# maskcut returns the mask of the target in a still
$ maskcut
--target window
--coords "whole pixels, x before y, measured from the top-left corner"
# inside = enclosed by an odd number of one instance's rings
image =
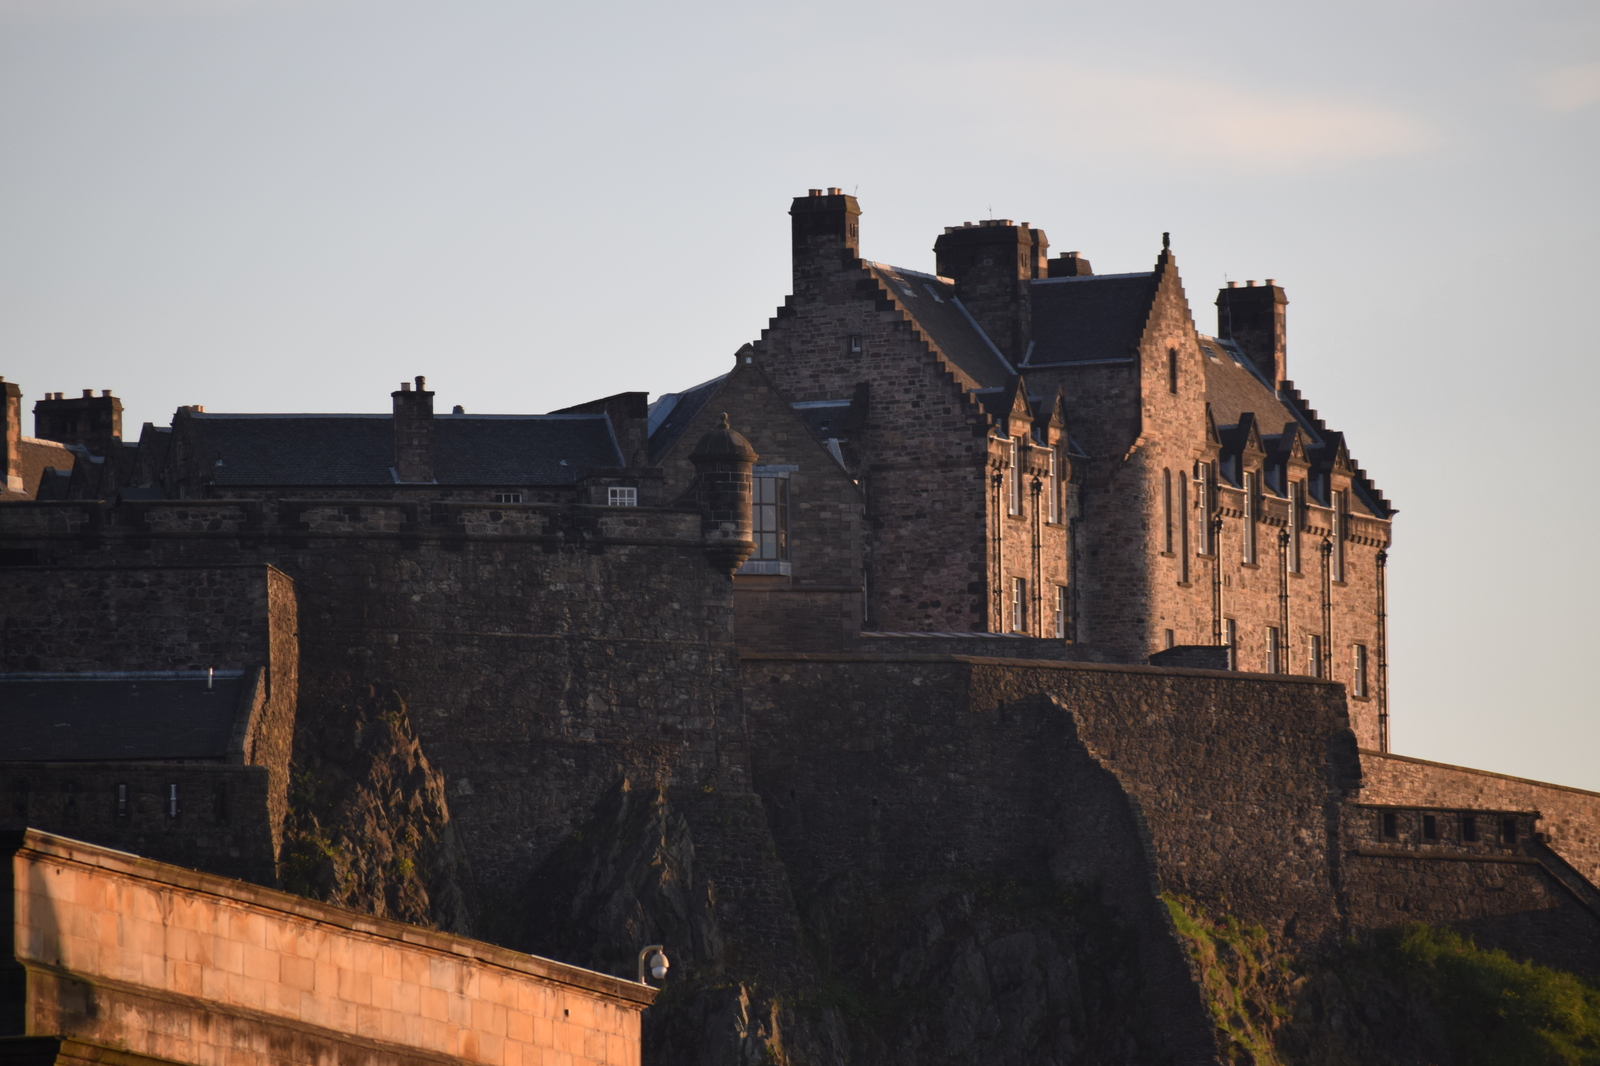
[[[862,336],[858,334],[851,334],[848,339],[848,349],[851,354],[859,354],[863,351],[862,340]]]
[[[1352,695],[1359,698],[1365,698],[1369,696],[1368,685],[1368,652],[1366,646],[1356,643],[1352,648]]]
[[[1163,551],[1169,554],[1173,552],[1173,518],[1172,481],[1170,469],[1163,469],[1162,476],[1163,540]]]
[[[519,492],[495,492],[493,495],[493,502],[499,504],[519,504],[523,502],[523,494]]]
[[[1301,573],[1301,538],[1300,533],[1304,518],[1305,496],[1304,482],[1291,482],[1287,496],[1288,508],[1288,531],[1290,535],[1288,545],[1288,568],[1291,573]]]
[[[74,825],[79,819],[76,782],[71,781],[64,781],[61,785],[63,821]]]
[[[753,533],[756,549],[752,559],[764,561],[788,561],[789,547],[787,536],[787,517],[789,498],[789,481],[787,477],[757,476],[752,479],[753,499],[752,513]]]
[[[171,819],[177,819],[180,814],[179,785],[175,783],[169,783],[167,793],[167,816]]]
[[[1018,443],[1012,440],[1006,445],[1008,513],[1012,515],[1020,515],[1022,511],[1022,473]]]
[[[1381,814],[1381,835],[1387,839],[1396,839],[1398,835],[1398,821],[1396,812],[1386,811]]]
[[[1235,619],[1227,618],[1224,622],[1224,633],[1227,661],[1227,669],[1237,671],[1239,667],[1237,648],[1237,623]]]
[[[1438,840],[1438,830],[1437,819],[1436,815],[1426,814],[1422,816],[1422,834],[1425,839],[1432,840]]]
[[[1345,544],[1347,520],[1347,491],[1339,490],[1332,494],[1333,551],[1331,560],[1332,580],[1341,582],[1345,581]]]
[[[1265,628],[1266,672],[1275,674],[1283,672],[1281,663],[1282,651],[1280,643],[1280,633],[1277,627],[1269,626]]]
[[[1463,815],[1461,818],[1461,834],[1463,841],[1470,842],[1476,842],[1478,838],[1477,822],[1475,816],[1471,815]]]
[[[1056,586],[1056,593],[1054,601],[1054,636],[1059,639],[1066,639],[1067,632],[1068,590],[1066,586]]]
[[[1259,474],[1247,472],[1244,476],[1244,517],[1242,533],[1242,563],[1249,564],[1256,564],[1259,480]]]
[[[1517,818],[1511,816],[1501,818],[1501,833],[1502,843],[1513,844],[1517,842],[1518,836]]]
[[[1321,635],[1311,635],[1308,641],[1308,650],[1309,664],[1308,675],[1317,678],[1323,678],[1324,674],[1323,665],[1323,643]]]
[[[630,486],[609,486],[607,492],[607,506],[637,507],[637,488]]]
[[[1175,637],[1175,631],[1169,628],[1164,630],[1164,648],[1169,650],[1174,647],[1176,642]]]
[[[1026,598],[1026,580],[1021,578],[1014,578],[1013,583],[1013,630],[1020,633],[1027,632],[1028,616]]]
[[[129,794],[129,786],[125,783],[117,783],[114,788],[115,804],[115,816],[119,821],[128,819],[130,813]]]
[[[1195,493],[1199,527],[1198,555],[1211,556],[1215,551],[1211,517],[1213,509],[1213,476],[1211,463],[1197,463],[1195,469]]]
[[[1167,355],[1167,372],[1169,393],[1176,395],[1178,391],[1178,354],[1176,349],[1169,349]]]
[[[1059,456],[1056,448],[1049,448],[1047,451],[1049,468],[1048,469],[1047,487],[1049,494],[1047,520],[1051,523],[1059,523],[1061,519],[1062,508],[1060,479],[1059,474]]]
[[[1180,476],[1178,480],[1178,516],[1180,537],[1179,566],[1179,583],[1187,583],[1190,577],[1189,564],[1190,536],[1190,522],[1188,514],[1188,481]]]

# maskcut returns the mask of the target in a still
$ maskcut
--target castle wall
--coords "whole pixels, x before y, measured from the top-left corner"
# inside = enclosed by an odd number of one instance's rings
[[[1600,884],[1600,794],[1570,787],[1534,781],[1486,771],[1367,750],[1360,752],[1363,772],[1362,802],[1419,809],[1539,812],[1536,828],[1551,848],[1592,883]]]
[[[640,1013],[655,998],[653,989],[570,966],[35,832],[0,836],[5,876],[0,886],[11,951],[0,959],[7,989],[0,1034],[29,1034],[35,1062],[102,1058],[112,1048],[119,1062],[257,1066],[287,1062],[337,1061],[355,1066],[434,1066],[464,1060],[503,1066],[558,1062],[582,1066],[638,1066]]]
[[[62,585],[100,580],[101,568],[186,565],[206,567],[247,558],[291,574],[298,591],[303,713],[335,706],[375,683],[393,687],[404,698],[431,764],[446,776],[451,818],[466,847],[485,913],[492,920],[534,866],[624,774],[643,782],[741,790],[747,777],[731,629],[732,581],[707,563],[697,512],[658,509],[314,499],[251,501],[186,501],[132,506],[22,504],[0,509],[0,541],[40,553],[40,580]]]

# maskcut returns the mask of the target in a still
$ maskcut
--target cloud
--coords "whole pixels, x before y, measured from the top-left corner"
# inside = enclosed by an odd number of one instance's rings
[[[1014,73],[1004,78],[1014,95],[1005,110],[1013,115],[1011,134],[1027,136],[1049,154],[1064,157],[1110,157],[1140,164],[1201,165],[1234,172],[1281,174],[1348,165],[1374,159],[1418,154],[1437,146],[1443,138],[1424,121],[1395,108],[1359,99],[1254,90],[1215,80],[1065,70],[1028,79],[1023,93]],[[979,82],[995,83],[995,71],[984,71]]]
[[[1576,110],[1600,102],[1600,62],[1563,67],[1549,72],[1537,80],[1535,88],[1539,102],[1548,109],[1564,112]]]

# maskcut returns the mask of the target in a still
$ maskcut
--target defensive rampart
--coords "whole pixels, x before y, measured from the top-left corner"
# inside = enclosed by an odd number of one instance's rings
[[[6,951],[1,955],[0,1062],[59,1062],[112,1059],[125,1064],[159,1061],[207,1066],[269,1066],[284,1062],[335,1061],[355,1066],[475,1062],[500,1066],[638,1066],[640,1013],[655,997],[646,986],[480,943],[448,936],[29,830],[0,836]]]

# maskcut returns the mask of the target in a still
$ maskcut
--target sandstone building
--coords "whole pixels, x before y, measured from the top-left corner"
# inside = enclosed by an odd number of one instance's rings
[[[1274,284],[1222,290],[1216,338],[1196,331],[1169,247],[1148,273],[1096,276],[1081,254],[1051,258],[1042,231],[1005,222],[953,228],[938,238],[932,275],[861,260],[856,200],[822,190],[794,201],[795,293],[716,379],[657,399],[626,391],[542,416],[439,412],[422,377],[392,392],[387,414],[224,414],[192,406],[124,443],[114,396],[42,400],[33,440],[54,440],[73,464],[0,508],[0,685],[34,702],[0,705],[40,737],[0,760],[0,817],[625,976],[644,943],[669,944],[675,979],[642,1023],[650,1061],[843,1063],[955,1060],[1215,1062],[1232,1052],[1175,913],[1224,915],[1261,928],[1265,947],[1310,968],[1345,939],[1425,917],[1554,966],[1600,974],[1600,795],[1393,755],[1383,750],[1383,564],[1394,511],[1285,377],[1283,291]],[[105,730],[38,728],[77,694],[127,723],[140,746],[116,753],[93,747]],[[1312,1004],[1280,1040],[1343,1040],[1330,1007]],[[7,406],[7,438],[21,454],[20,399]],[[182,720],[187,747],[161,743],[160,723]],[[118,782],[142,797],[120,815]]]

